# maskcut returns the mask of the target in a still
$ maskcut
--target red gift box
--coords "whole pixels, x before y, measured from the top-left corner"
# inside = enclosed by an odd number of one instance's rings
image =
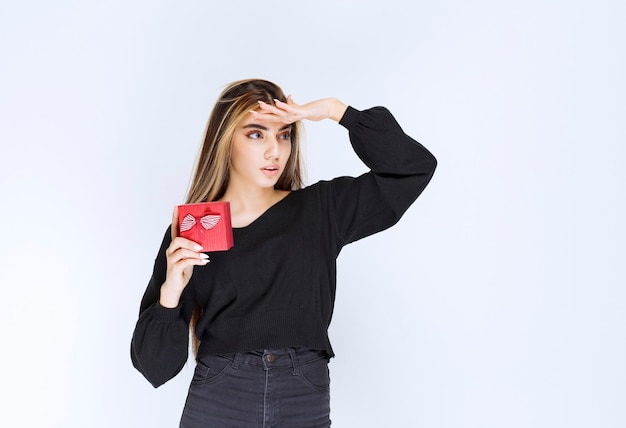
[[[227,250],[234,246],[229,202],[210,202],[206,203],[187,204],[178,206],[178,216],[179,236],[189,239],[199,244],[203,247],[203,252]]]

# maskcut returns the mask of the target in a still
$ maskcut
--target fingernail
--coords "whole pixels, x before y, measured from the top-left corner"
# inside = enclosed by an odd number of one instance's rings
[[[204,259],[209,259],[209,255],[205,253],[200,253],[200,257]]]
[[[194,244],[194,248],[197,252],[198,251],[202,250],[203,247],[198,244],[196,244],[195,246]]]

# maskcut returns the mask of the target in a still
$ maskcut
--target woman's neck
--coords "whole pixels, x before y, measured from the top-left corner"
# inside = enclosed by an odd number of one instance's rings
[[[289,191],[276,190],[272,188],[236,189],[228,188],[220,201],[229,201],[231,212],[231,222],[233,227],[244,227],[250,224],[260,216],[268,209],[288,195]]]

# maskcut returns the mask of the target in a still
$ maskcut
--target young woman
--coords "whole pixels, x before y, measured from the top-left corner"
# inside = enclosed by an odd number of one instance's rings
[[[151,278],[141,303],[139,319],[132,338],[131,353],[133,364],[156,388],[178,374],[188,359],[190,328],[197,363],[181,420],[181,427],[330,427],[328,359],[334,355],[328,336],[335,296],[337,256],[344,245],[393,226],[423,190],[435,172],[436,160],[424,147],[405,134],[390,113],[382,107],[359,111],[331,97],[300,105],[270,81],[246,80],[232,83],[222,93],[211,114],[187,202],[230,201],[235,246],[228,251],[205,253],[199,244],[178,236],[176,210],[157,256]],[[357,178],[341,177],[302,188],[299,130],[302,120],[330,119],[347,128],[354,151],[371,170]]]

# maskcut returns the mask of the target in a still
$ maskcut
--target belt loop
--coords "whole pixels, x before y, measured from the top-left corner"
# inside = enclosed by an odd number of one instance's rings
[[[298,361],[297,361],[295,352],[294,348],[288,348],[289,353],[291,358],[293,370],[292,373],[294,376],[299,374],[298,369]]]
[[[239,353],[235,353],[232,357],[231,362],[231,367],[236,370],[240,369],[239,368],[240,363],[239,360],[240,355]]]

